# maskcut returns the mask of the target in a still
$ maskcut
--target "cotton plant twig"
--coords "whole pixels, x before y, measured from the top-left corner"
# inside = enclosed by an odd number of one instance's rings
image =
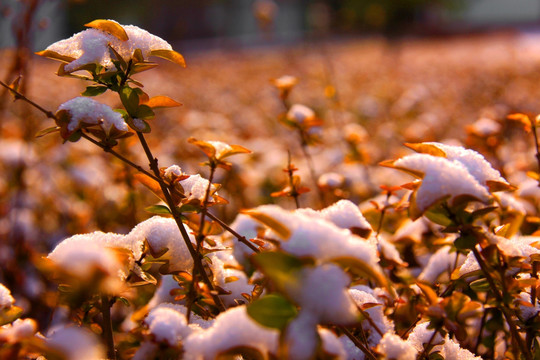
[[[344,333],[354,344],[357,347],[363,352],[367,359],[373,360],[377,359],[370,349],[360,341],[352,334],[350,330],[343,326],[338,326],[338,329]]]
[[[180,231],[183,239],[194,262],[194,264],[203,281],[211,291],[211,295],[216,305],[222,312],[226,309],[221,299],[216,292],[215,287],[205,271],[200,254],[194,247],[184,226],[181,218],[181,214],[178,211],[165,182],[161,179],[159,171],[158,160],[153,155],[147,143],[143,133],[137,131],[137,135],[145,153],[149,161],[149,165],[155,176],[159,179],[158,182],[163,193],[167,204]]]
[[[133,162],[120,154],[110,147],[96,140],[84,133],[82,133],[82,137],[120,160],[126,164],[149,177],[158,182],[159,182],[161,178],[146,170],[141,166]],[[14,96],[16,100],[23,100],[44,114],[49,118],[56,120],[58,120],[53,112],[47,110],[24,95],[16,90],[13,89],[0,80],[0,85],[9,90]],[[237,238],[241,242],[255,252],[259,252],[259,249],[256,247],[243,236],[239,234],[227,225],[227,224],[207,210],[204,210],[208,217],[217,222],[227,231]],[[175,194],[182,195],[177,192],[173,190]]]
[[[107,346],[107,358],[111,360],[116,360],[116,352],[114,342],[112,326],[111,314],[110,310],[112,305],[112,302],[107,295],[101,295],[100,300],[101,311],[103,319],[102,320],[103,336]]]

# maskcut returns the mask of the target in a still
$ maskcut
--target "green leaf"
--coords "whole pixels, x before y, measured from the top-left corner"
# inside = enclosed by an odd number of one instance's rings
[[[472,249],[476,246],[477,242],[477,240],[474,236],[468,235],[458,237],[454,242],[454,246],[455,245],[457,249],[462,250]]]
[[[83,96],[90,96],[88,97],[97,96],[107,91],[107,87],[103,86],[88,86],[84,92],[80,94]]]
[[[39,138],[52,133],[57,132],[61,129],[57,126],[53,126],[42,130],[38,132],[35,136],[37,138]]]
[[[252,256],[251,258],[255,266],[259,268],[272,282],[279,290],[289,286],[298,286],[300,281],[300,272],[303,266],[302,261],[297,257],[281,252],[261,252]]]
[[[116,298],[116,299],[123,303],[125,306],[129,307],[130,305],[130,303],[128,299],[124,297],[120,297],[122,296]]]
[[[146,207],[144,210],[149,213],[161,215],[162,214],[171,215],[171,211],[170,210],[167,206],[161,205],[154,205],[152,206]]]
[[[120,94],[120,98],[124,107],[128,113],[132,117],[139,117],[136,115],[139,107],[139,96],[135,90],[127,86],[122,88]]]
[[[488,281],[485,279],[479,279],[470,283],[470,288],[476,292],[486,292],[490,290],[490,286]]]
[[[452,220],[447,216],[447,212],[440,206],[429,208],[424,214],[429,220],[439,225],[447,227],[453,224]]]
[[[136,117],[140,119],[145,119],[143,120],[151,119],[155,117],[155,114],[152,109],[147,105],[143,105],[145,104],[138,106],[138,107],[135,118]]]
[[[276,329],[283,330],[287,325],[297,314],[296,306],[279,294],[269,294],[249,304],[247,308],[247,312],[249,316],[260,324],[267,327]]]

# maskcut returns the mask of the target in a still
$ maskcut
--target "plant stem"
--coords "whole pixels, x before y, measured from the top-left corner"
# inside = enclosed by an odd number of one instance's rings
[[[110,147],[105,145],[102,143],[97,141],[86,134],[82,132],[82,137],[102,149],[106,152],[111,154],[116,157],[120,160],[125,163],[154,180],[159,182],[159,178],[158,178],[153,174],[144,169],[143,167],[134,163],[117,152]]]
[[[260,252],[260,250],[243,236],[238,233],[233,229],[221,220],[207,210],[205,211],[206,215],[210,218],[215,221],[227,231],[237,238],[237,239],[256,253]]]
[[[137,132],[137,135],[149,161],[149,165],[155,176],[159,179],[158,182],[173,216],[174,220],[175,220],[190,254],[194,262],[195,267],[200,275],[203,281],[211,291],[211,295],[216,305],[222,312],[226,309],[222,301],[217,294],[214,286],[205,271],[200,255],[193,246],[181,218],[181,214],[178,213],[176,206],[168,190],[167,186],[160,177],[157,159],[153,156],[144,136],[141,132]]]
[[[502,296],[497,288],[494,280],[490,273],[487,265],[476,247],[473,247],[472,251],[483,272],[490,287],[495,296],[496,300],[502,305],[500,308],[506,320],[510,330],[513,339],[519,348],[520,352],[524,356],[526,360],[532,360],[531,355],[519,333],[511,313],[510,313]],[[520,359],[517,356],[516,359]]]
[[[324,195],[323,194],[317,183],[317,176],[315,170],[314,163],[310,153],[309,153],[305,134],[303,130],[299,128],[299,132],[301,143],[301,149],[306,161],[310,174],[313,184],[318,195],[321,207],[324,207],[325,205]]]
[[[373,355],[373,354],[370,349],[355,337],[346,327],[342,326],[338,326],[338,329],[342,331],[354,344],[356,346],[365,354],[367,359],[374,360],[378,359]]]
[[[205,219],[208,207],[208,198],[209,200],[213,180],[216,168],[216,164],[212,161],[210,163],[210,172],[208,182],[208,186],[207,186],[202,206],[199,229],[197,239],[197,246],[199,247],[205,237],[204,231]]]
[[[101,295],[100,306],[101,304],[101,311],[103,319],[102,327],[104,340],[106,344],[107,348],[107,358],[109,359],[116,360],[116,351],[115,351],[113,334],[111,316],[110,311],[111,303],[107,295]]]
[[[537,161],[538,167],[538,173],[540,176],[540,143],[539,145],[537,130],[536,119],[535,119],[533,124],[532,125],[532,131],[534,139],[536,153],[535,156]],[[538,186],[540,187],[540,179],[538,182]]]
[[[56,116],[52,112],[45,109],[22,94],[16,90],[12,89],[9,85],[0,80],[0,85],[4,87],[10,91],[14,96],[16,100],[22,100],[28,103],[43,113],[49,118],[56,119]]]
[[[427,344],[424,345],[424,348],[422,352],[418,357],[418,359],[429,359],[429,352],[433,342],[438,332],[438,328],[437,328],[435,329],[434,329],[433,333],[430,338]]]
[[[295,203],[297,209],[300,208],[299,198],[299,194],[295,186],[294,181],[294,177],[293,177],[295,169],[293,169],[291,159],[291,154],[289,150],[288,152],[288,161],[287,172],[289,180],[290,194],[294,199]]]

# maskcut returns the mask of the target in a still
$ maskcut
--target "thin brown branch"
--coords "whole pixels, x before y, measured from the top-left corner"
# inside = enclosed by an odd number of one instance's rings
[[[215,221],[222,227],[227,231],[237,238],[240,242],[247,246],[252,250],[257,253],[261,251],[260,250],[248,240],[243,236],[238,233],[220,219],[211,213],[207,210],[205,211],[206,215],[210,218]]]
[[[218,295],[212,282],[209,278],[204,268],[200,254],[195,249],[183,224],[181,217],[172,198],[167,186],[160,177],[159,169],[157,159],[153,156],[144,136],[141,132],[137,132],[137,135],[149,161],[149,165],[155,176],[159,179],[158,182],[170,209],[188,249],[193,260],[197,270],[201,277],[203,282],[207,285],[211,292],[211,295],[216,305],[221,311],[225,311],[225,306]]]
[[[519,350],[526,360],[533,360],[530,352],[527,348],[525,343],[520,335],[515,322],[504,301],[503,297],[499,291],[491,274],[488,267],[483,258],[477,249],[473,247],[472,251],[485,276],[485,277],[488,282],[489,286],[498,302],[502,305],[500,308],[505,318],[510,330],[513,339]]]
[[[109,359],[116,360],[116,354],[113,335],[112,324],[110,309],[112,305],[108,296],[106,295],[101,295],[101,301],[100,301],[102,317],[103,317],[102,327],[103,333],[103,337],[107,347],[107,358]]]
[[[2,81],[0,79],[0,85],[9,90],[15,98],[15,100],[22,100],[26,102],[35,108],[43,113],[49,118],[51,118],[56,120],[56,117],[53,112],[47,110],[28,98],[24,95],[18,91],[12,88],[8,85]]]
[[[375,360],[377,359],[370,349],[355,337],[346,327],[340,326],[337,328],[342,331],[354,344],[357,347],[365,354],[366,358],[366,359]]]

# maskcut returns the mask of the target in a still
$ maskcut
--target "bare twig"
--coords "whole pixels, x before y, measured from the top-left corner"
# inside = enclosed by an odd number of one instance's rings
[[[366,358],[371,360],[375,360],[377,359],[370,349],[355,337],[346,327],[340,326],[337,328],[342,331],[354,344],[356,346],[365,354]]]
[[[143,133],[137,131],[137,135],[149,161],[149,165],[155,176],[159,179],[158,182],[168,205],[180,231],[187,248],[192,257],[197,270],[200,275],[203,282],[207,285],[211,292],[211,295],[216,305],[221,311],[225,311],[225,306],[215,290],[215,287],[209,278],[204,268],[200,254],[195,249],[183,224],[181,217],[165,183],[160,177],[159,169],[157,160],[153,155],[147,143]]]
[[[116,360],[116,353],[114,343],[112,324],[110,310],[112,303],[107,295],[101,295],[101,299],[100,303],[101,307],[101,311],[103,318],[102,327],[104,340],[107,346],[107,358],[112,360]]]

